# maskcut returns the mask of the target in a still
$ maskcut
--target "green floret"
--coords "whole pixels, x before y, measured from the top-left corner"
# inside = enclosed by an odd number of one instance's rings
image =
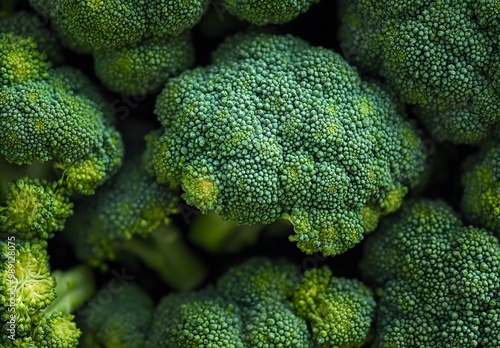
[[[59,312],[43,319],[41,323],[38,325],[33,334],[33,342],[35,347],[40,348],[65,348],[78,347],[79,339],[81,335],[81,331],[77,328],[76,324],[73,320],[74,316],[70,314],[64,314]]]
[[[74,217],[69,221],[68,234],[73,240],[78,257],[94,266],[106,267],[106,261],[112,260],[125,251],[137,256],[147,265],[157,271],[162,279],[176,288],[187,289],[194,287],[204,278],[205,268],[183,243],[178,230],[170,226],[170,216],[177,211],[177,198],[174,191],[158,183],[146,173],[140,160],[135,159],[126,164],[110,185],[105,187],[94,196],[82,202],[76,208]]]
[[[290,263],[283,261],[274,261],[258,258],[249,260],[245,263],[226,272],[226,274],[220,278],[217,284],[218,289],[222,296],[229,298],[242,305],[247,305],[264,300],[271,302],[286,300],[294,290],[300,281],[300,275],[295,267]]]
[[[112,298],[104,303],[99,302],[99,297],[90,300],[86,307],[79,311],[80,317],[83,327],[84,334],[81,347],[86,348],[93,348],[97,347],[108,348],[134,348],[141,347],[143,344],[150,326],[153,312],[153,304],[150,298],[140,288],[133,284],[129,284],[110,295]]]
[[[144,41],[134,46],[126,46],[111,51],[103,50],[96,52],[94,56],[94,62],[96,74],[103,83],[114,92],[141,95],[157,90],[162,87],[169,77],[176,75],[194,64],[194,50],[189,31],[176,36],[166,36],[162,38],[152,38]]]
[[[31,38],[36,44],[39,51],[47,56],[52,62],[57,64],[63,62],[64,59],[61,52],[61,48],[54,34],[52,33],[40,23],[38,21],[36,16],[27,12],[20,11],[0,20],[0,33],[9,33],[26,38]]]
[[[116,48],[139,43],[146,37],[152,36],[163,37],[167,35],[177,35],[195,25],[201,18],[208,4],[208,0],[192,0],[188,1],[164,0],[143,1],[127,0],[106,1],[102,0],[95,1],[91,0],[30,0],[31,5],[37,10],[48,15],[51,19],[56,29],[62,37],[65,44],[83,53],[90,53],[105,49]]]
[[[498,141],[484,148],[475,160],[474,164],[470,167],[463,177],[462,181],[464,185],[464,194],[462,200],[462,208],[467,218],[475,224],[490,229],[500,237],[500,144]]]
[[[199,22],[209,5],[210,0],[190,0],[186,1],[170,0],[156,0],[148,2],[148,8],[147,13],[149,28],[149,32],[153,35],[159,37],[163,37],[166,35],[177,35],[184,31],[193,27]]]
[[[55,289],[56,285],[55,279],[51,276],[45,242],[35,240],[30,243],[19,240],[9,243],[4,238],[0,242],[1,274],[0,285],[2,294],[0,305],[0,311],[3,323],[1,333],[2,341],[6,342],[8,334],[7,322],[10,318],[10,313],[15,315],[15,337],[29,336],[29,332],[31,332],[43,315],[41,311],[47,307],[56,297]],[[14,309],[9,312],[9,308]]]
[[[233,268],[220,279],[216,288],[209,288],[198,292],[170,294],[163,298],[155,311],[146,345],[147,348],[180,347],[258,347],[262,348],[283,347],[307,348],[314,347],[335,347],[339,348],[358,347],[366,341],[375,306],[371,292],[359,282],[345,279],[332,277],[331,272],[324,270],[307,272],[302,280],[292,265],[285,262],[272,262],[266,259],[256,258]],[[309,312],[315,310],[315,316]]]
[[[333,277],[330,269],[324,267],[305,272],[303,279],[295,291],[293,301],[296,312],[301,317],[310,325],[315,346],[320,347],[361,347],[366,343],[370,329],[376,304],[370,290],[357,280]]]
[[[222,0],[222,5],[231,13],[239,18],[250,22],[257,25],[276,24],[282,24],[292,20],[302,13],[306,12],[310,7],[312,5],[319,2],[319,0],[253,0],[249,1],[233,0]]]
[[[53,237],[53,232],[62,230],[66,219],[73,214],[73,204],[69,200],[67,196],[59,192],[57,184],[25,177],[14,182],[8,184],[7,192],[5,198],[5,206],[0,206],[0,230],[6,231],[14,234],[18,237],[26,240],[39,238],[46,239]]]
[[[48,77],[48,70],[51,64],[46,60],[46,56],[38,51],[36,43],[30,38],[21,37],[8,33],[0,33],[0,84],[4,86],[9,86],[21,83],[26,83],[30,81]]]
[[[0,242],[0,258],[2,262],[0,289],[6,296],[2,296],[2,301],[0,305],[0,312],[3,324],[0,330],[1,334],[0,341],[2,347],[51,348],[72,348],[77,347],[81,332],[73,321],[74,317],[70,314],[91,296],[94,292],[92,275],[86,267],[79,266],[67,271],[56,271],[51,276],[45,241],[32,240],[28,242],[17,239],[12,243]],[[14,317],[14,332],[10,331],[9,321]]]
[[[414,128],[398,115],[396,106],[380,87],[362,82],[356,72],[340,56],[329,50],[310,46],[302,40],[293,37],[248,32],[237,35],[226,40],[214,54],[212,65],[186,72],[170,80],[157,101],[155,113],[164,127],[164,134],[149,139],[156,174],[159,181],[182,186],[186,202],[206,213],[211,211],[236,224],[270,223],[282,217],[293,223],[296,234],[289,239],[297,242],[299,248],[309,254],[318,251],[326,255],[335,255],[346,251],[362,239],[364,233],[373,230],[381,217],[398,209],[408,189],[417,183],[424,168],[424,152]]]
[[[496,347],[500,342],[500,328],[497,322],[492,321],[500,312],[498,296],[500,289],[500,243],[491,232],[471,226],[464,226],[455,212],[443,202],[422,200],[408,203],[397,215],[384,222],[375,236],[369,240],[361,266],[366,275],[373,279],[380,288],[378,292],[381,296],[378,315],[375,347]]]
[[[491,126],[499,122],[500,96],[498,73],[500,66],[498,56],[500,32],[498,28],[499,17],[498,4],[491,0],[443,1],[397,0],[386,2],[358,0],[342,2],[341,26],[341,37],[346,55],[363,70],[380,75],[400,97],[402,101],[416,106],[417,113],[422,117],[436,137],[450,140],[456,143],[477,143],[491,133]]]

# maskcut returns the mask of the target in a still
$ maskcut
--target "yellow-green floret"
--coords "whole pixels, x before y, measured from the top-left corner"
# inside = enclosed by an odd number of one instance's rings
[[[414,128],[397,113],[395,104],[380,87],[362,81],[354,70],[341,57],[330,50],[312,46],[295,37],[247,32],[228,38],[214,54],[213,65],[188,71],[171,80],[158,98],[155,112],[164,127],[164,135],[150,139],[158,181],[182,186],[184,199],[204,212],[213,211],[230,221],[240,224],[270,223],[282,217],[292,222],[297,233],[290,239],[297,242],[299,248],[308,253],[319,252],[330,255],[342,253],[360,241],[364,233],[372,230],[382,216],[397,210],[409,188],[416,184],[424,168],[423,148]]]

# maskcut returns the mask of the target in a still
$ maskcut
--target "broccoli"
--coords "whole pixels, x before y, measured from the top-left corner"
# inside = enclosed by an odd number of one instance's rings
[[[364,233],[373,230],[381,217],[398,209],[408,189],[417,183],[424,168],[425,155],[415,129],[397,114],[395,103],[377,86],[361,81],[356,72],[338,55],[327,49],[311,47],[305,42],[294,37],[248,32],[228,38],[214,54],[212,66],[188,71],[171,80],[157,99],[155,112],[164,127],[164,134],[150,137],[148,143],[153,154],[154,168],[158,181],[183,186],[185,201],[205,213],[212,211],[237,224],[271,223],[280,217],[291,221],[297,233],[289,239],[297,242],[300,249],[309,254],[318,251],[326,255],[335,255],[344,252],[362,239]]]
[[[474,158],[472,163],[463,177],[464,191],[462,202],[462,208],[467,218],[475,224],[489,229],[494,232],[500,237],[500,143],[497,141],[489,144]]]
[[[31,37],[36,44],[38,50],[47,56],[50,61],[56,64],[60,64],[65,60],[62,54],[62,50],[55,36],[52,32],[45,28],[37,21],[36,17],[24,11],[18,11],[3,19],[0,19],[0,33],[11,33],[18,36],[25,37]]]
[[[10,164],[29,166],[44,162],[56,169],[61,169],[62,173],[56,182],[25,177],[10,184],[0,211],[0,229],[28,236],[37,232],[39,238],[50,238],[54,232],[63,228],[65,219],[72,213],[72,206],[68,199],[72,193],[94,195],[95,189],[111,177],[121,164],[123,153],[123,146],[120,135],[112,124],[113,116],[93,85],[81,72],[69,67],[52,68],[44,53],[38,50],[35,38],[20,36],[10,33],[0,33],[0,117],[0,153]],[[10,22],[9,27],[15,32],[23,32],[27,25],[25,16],[20,16],[18,22]],[[2,163],[2,176],[7,176],[8,166]]]
[[[114,179],[94,196],[77,204],[74,215],[69,221],[65,233],[73,240],[74,248],[79,259],[95,267],[106,269],[106,262],[115,259],[124,253],[135,255],[148,266],[155,270],[166,283],[178,289],[191,289],[204,279],[206,268],[183,243],[180,233],[174,226],[170,226],[170,216],[177,211],[177,197],[174,191],[155,182],[154,178],[148,175],[142,162],[136,158],[126,163]]]
[[[415,105],[415,111],[420,115],[437,138],[450,140],[456,143],[474,144],[485,138],[499,121],[500,97],[500,56],[499,52],[500,18],[497,1],[490,0],[446,1],[414,1],[406,0],[385,2],[364,0],[341,1],[341,19],[342,23],[340,35],[346,55],[361,68],[369,73],[374,72],[384,78],[391,87],[405,103]]]
[[[324,268],[307,271],[303,276],[298,273],[293,265],[284,261],[272,261],[261,258],[255,258],[231,269],[221,277],[215,287],[208,287],[197,292],[170,293],[163,298],[153,311],[145,293],[134,287],[127,288],[111,298],[111,302],[95,313],[96,318],[87,321],[90,327],[85,347],[115,347],[116,342],[120,342],[120,347],[136,347],[142,345],[147,348],[204,347],[295,347],[299,348],[320,347],[360,347],[367,341],[375,306],[372,293],[359,281],[333,277],[329,269]],[[116,321],[122,325],[115,329]]]
[[[319,2],[319,0],[253,0],[249,1],[235,0],[222,0],[221,5],[233,15],[257,25],[276,24],[280,24],[288,22],[296,18],[298,15],[307,11],[311,5]]]
[[[138,95],[143,95],[159,89],[168,78],[176,75],[194,64],[194,53],[189,31],[177,36],[169,36],[161,38],[152,38],[144,41],[134,46],[127,46],[112,50],[105,50],[97,51],[94,55],[94,63],[97,76],[108,88],[116,92]]]
[[[463,224],[456,213],[447,205],[440,201],[419,200],[407,203],[396,215],[383,222],[375,235],[368,240],[361,266],[365,274],[376,282],[381,297],[378,309],[375,347],[498,347],[500,343],[499,308],[498,295],[500,291],[500,241],[487,230]]]
[[[77,346],[81,333],[74,322],[74,317],[71,313],[88,299],[94,292],[92,276],[87,267],[79,266],[67,271],[55,271],[51,274],[46,248],[47,244],[45,240],[28,240],[17,239],[10,243],[5,237],[0,242],[0,258],[1,262],[0,291],[2,295],[0,305],[0,314],[3,324],[0,330],[1,334],[0,341],[2,347],[68,348]]]
[[[90,300],[84,309],[78,312],[78,322],[80,322],[83,329],[83,334],[80,346],[82,348],[93,348],[100,347],[111,348],[115,347],[126,348],[136,348],[142,346],[146,338],[146,334],[150,326],[151,320],[153,313],[153,303],[147,294],[134,284],[128,284],[128,285],[116,291],[110,301],[102,304],[98,303],[96,299]]]

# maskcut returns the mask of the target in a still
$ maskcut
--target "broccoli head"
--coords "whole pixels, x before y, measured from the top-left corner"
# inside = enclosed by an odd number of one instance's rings
[[[141,344],[147,348],[222,347],[235,348],[258,347],[264,348],[279,347],[310,348],[350,348],[359,347],[367,340],[375,308],[375,304],[371,291],[358,281],[333,277],[330,271],[325,268],[308,271],[302,276],[293,265],[284,261],[273,261],[262,258],[255,258],[231,269],[221,277],[215,287],[210,286],[199,291],[171,293],[162,298],[156,308],[152,310],[150,302],[142,290],[132,286],[123,289],[97,310],[92,302],[81,312],[89,327],[84,338],[84,347],[115,348],[119,342],[121,347],[137,347]]]
[[[14,33],[25,33],[26,17],[20,16],[19,22],[11,22],[8,27],[12,32],[0,34],[0,149],[0,153],[8,163],[19,166],[32,166],[51,161],[47,166],[63,170],[57,181],[45,181],[27,177],[10,185],[6,197],[2,197],[4,207],[0,208],[0,228],[7,231],[29,235],[36,231],[39,238],[49,238],[54,231],[61,230],[67,217],[71,214],[71,205],[67,199],[74,193],[92,195],[98,187],[114,174],[121,164],[123,153],[121,136],[114,127],[112,114],[109,107],[86,76],[77,70],[69,67],[52,68],[46,54],[37,48],[37,35],[23,37]],[[7,172],[7,168],[1,170]]]
[[[358,281],[332,277],[331,272],[325,269],[309,271],[303,276],[298,273],[292,264],[285,262],[273,262],[266,259],[256,258],[233,268],[220,279],[216,287],[210,287],[197,292],[169,294],[162,299],[154,312],[146,343],[146,348],[199,346],[210,347],[295,347],[299,348],[320,347],[359,347],[367,338],[375,306],[371,292]],[[304,306],[311,306],[314,301],[318,305],[313,316],[310,310],[304,311]]]
[[[167,36],[160,38],[151,38],[133,46],[126,46],[111,50],[100,50],[94,54],[94,63],[97,76],[108,88],[116,92],[138,95],[143,95],[159,89],[169,77],[177,75],[194,64],[194,51],[189,32],[185,32],[177,36]]]
[[[361,265],[366,275],[374,280],[380,288],[378,292],[381,296],[376,326],[377,334],[375,347],[497,347],[500,343],[500,329],[498,322],[500,311],[498,296],[500,289],[500,241],[486,230],[463,224],[455,212],[443,202],[422,200],[409,202],[396,215],[383,222],[374,236],[369,239]]]
[[[397,108],[386,93],[377,86],[361,81],[356,72],[340,56],[329,50],[310,46],[302,40],[293,37],[248,32],[230,38],[214,53],[212,66],[187,71],[171,80],[158,98],[155,111],[164,128],[164,135],[149,137],[158,181],[182,186],[184,199],[204,212],[214,211],[225,219],[238,224],[270,223],[282,217],[293,223],[296,234],[290,238],[306,253],[321,252],[326,255],[334,255],[345,251],[363,239],[363,233],[373,230],[381,217],[398,209],[408,189],[417,183],[424,168],[424,152],[415,129],[396,112]]]
[[[464,186],[464,193],[462,201],[462,208],[467,218],[475,224],[489,229],[494,232],[500,237],[500,142],[497,141],[487,145],[475,158],[462,179]]]
[[[312,5],[320,1],[318,0],[253,0],[249,1],[233,0],[222,0],[222,5],[232,14],[242,19],[257,25],[276,24],[280,24],[288,22],[294,19],[299,15],[307,11],[310,7]]]
[[[49,16],[64,42],[72,48],[82,52],[89,53],[104,49],[115,48],[138,43],[147,36],[165,37],[165,35],[177,35],[195,25],[201,18],[208,4],[208,0],[192,0],[186,1],[168,0],[137,1],[131,0],[99,1],[83,0],[30,0],[31,6],[38,11]]]
[[[21,239],[12,240],[6,238],[0,242],[0,259],[1,263],[0,280],[0,291],[2,295],[0,303],[0,315],[2,319],[2,325],[0,329],[0,346],[7,348],[21,347],[54,348],[72,348],[77,346],[81,332],[76,326],[72,312],[93,294],[93,277],[87,268],[81,265],[66,271],[56,271],[51,274],[48,256],[46,250],[47,244],[45,240],[30,239],[29,241]]]
[[[499,113],[500,105],[499,59],[500,17],[497,0],[439,1],[404,0],[384,1],[356,0],[342,2],[342,17],[341,37],[346,55],[367,72],[374,72],[383,77],[404,102],[416,106],[416,110],[437,138],[450,140],[456,143],[477,143],[491,132],[492,126],[500,121]]]

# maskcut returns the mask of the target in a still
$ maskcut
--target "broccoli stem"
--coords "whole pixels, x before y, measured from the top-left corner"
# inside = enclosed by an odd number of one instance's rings
[[[189,239],[197,245],[212,253],[235,253],[247,246],[255,244],[264,226],[261,224],[257,224],[246,226],[239,226],[223,219],[218,215],[214,213],[208,213],[208,214],[197,217],[189,231]]]
[[[181,233],[178,229],[172,226],[163,225],[152,233],[148,239],[142,239],[136,238],[126,242],[122,246],[123,249],[134,254],[147,266],[157,272],[163,281],[177,290],[189,290],[194,288],[202,283],[206,276],[207,272],[206,266],[189,249],[182,240]]]
[[[85,265],[80,265],[65,271],[57,270],[52,272],[52,276],[56,279],[56,290],[57,298],[43,311],[48,315],[59,312],[63,312],[65,314],[71,314],[80,306],[88,300],[95,292],[95,287],[93,275],[89,267]]]

